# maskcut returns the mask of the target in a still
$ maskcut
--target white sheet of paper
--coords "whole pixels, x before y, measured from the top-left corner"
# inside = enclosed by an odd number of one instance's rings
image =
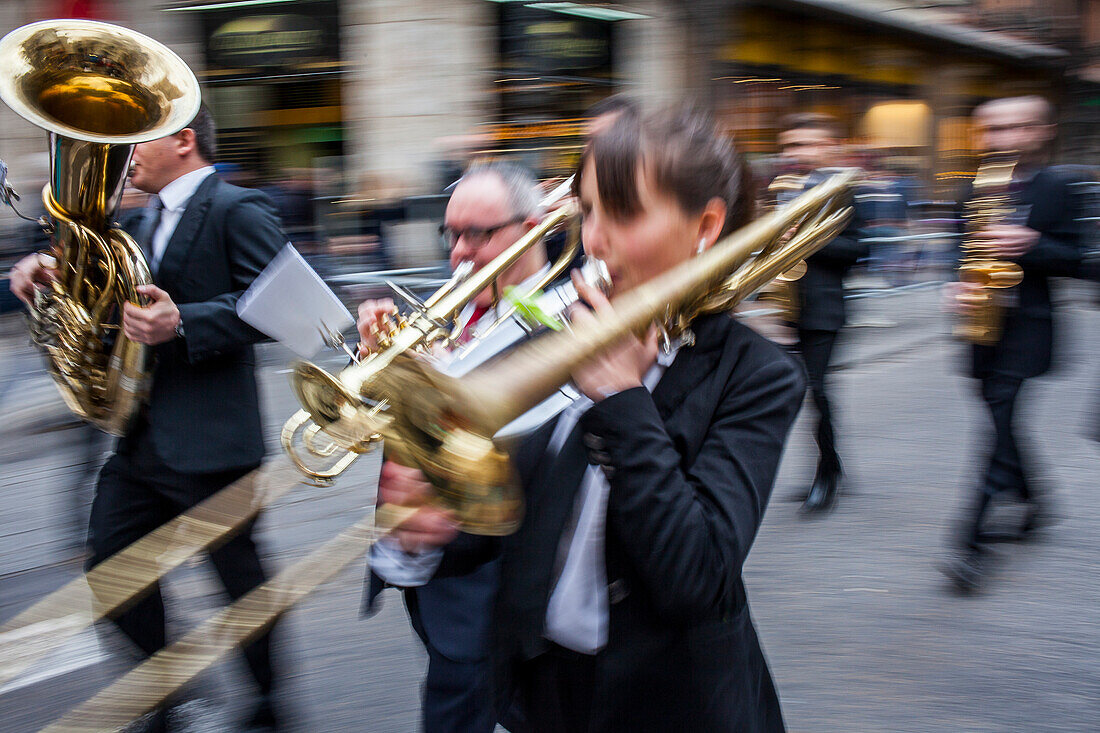
[[[237,314],[245,322],[274,339],[278,340],[303,358],[311,358],[328,346],[324,332],[341,332],[354,324],[355,320],[339,299],[289,242],[256,278],[237,303]]]

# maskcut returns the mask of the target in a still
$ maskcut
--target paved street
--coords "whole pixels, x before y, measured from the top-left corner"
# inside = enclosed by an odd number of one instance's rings
[[[959,375],[960,347],[951,340],[934,289],[854,301],[852,327],[840,348],[835,380],[848,482],[835,513],[811,520],[801,519],[790,496],[812,477],[815,454],[804,411],[790,441],[771,506],[745,571],[754,613],[792,731],[1091,731],[1100,717],[1100,570],[1100,508],[1096,499],[1100,445],[1089,440],[1100,399],[1100,315],[1091,304],[1092,291],[1077,287],[1065,297],[1058,373],[1030,383],[1020,424],[1027,431],[1043,483],[1053,491],[1061,521],[1037,544],[999,546],[995,574],[987,590],[974,598],[953,595],[936,569],[964,490],[975,482],[985,423],[973,384]],[[75,527],[81,510],[80,463],[86,450],[82,432],[72,427],[19,334],[19,324],[4,320],[0,337],[0,455],[4,510],[0,515],[0,619],[5,619],[79,572]],[[285,711],[297,731],[414,731],[417,726],[417,696],[425,659],[406,622],[399,596],[389,591],[382,614],[368,621],[358,618],[365,563],[359,562],[290,614],[279,630]],[[0,692],[0,727],[13,733],[35,730],[82,700],[126,667],[113,629],[85,633]],[[352,522],[372,503],[377,458],[368,457],[333,488],[295,488],[261,522],[260,541],[273,568],[285,567]],[[194,689],[200,700],[185,709],[192,731],[229,731],[246,713],[241,664],[232,659]],[[216,581],[204,563],[194,563],[172,574],[167,583],[176,630],[187,628],[223,602]],[[287,352],[270,344],[262,349],[262,382],[273,455],[279,426],[295,407],[286,382]]]

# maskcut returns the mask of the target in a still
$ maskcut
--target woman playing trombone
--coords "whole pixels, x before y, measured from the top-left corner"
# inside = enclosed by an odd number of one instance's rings
[[[584,396],[522,444],[514,456],[527,499],[527,514],[518,532],[501,540],[481,539],[503,560],[493,643],[495,700],[503,723],[513,731],[631,730],[776,731],[784,728],[775,689],[751,620],[741,572],[770,496],[783,445],[802,400],[805,382],[798,366],[778,348],[725,314],[701,316],[692,323],[693,336],[660,345],[656,329],[642,338],[630,337],[573,372],[573,380]],[[605,261],[611,273],[613,297],[641,285],[701,252],[748,220],[751,196],[743,163],[709,117],[680,106],[639,119],[626,115],[591,140],[583,155],[574,188],[582,209],[585,254]],[[423,507],[396,532],[403,547],[412,552],[447,545],[458,533],[448,514],[426,503],[429,486],[415,470],[388,464],[378,490],[383,501]],[[576,285],[590,308],[573,313],[574,322],[608,316],[614,306],[600,293],[580,283]]]

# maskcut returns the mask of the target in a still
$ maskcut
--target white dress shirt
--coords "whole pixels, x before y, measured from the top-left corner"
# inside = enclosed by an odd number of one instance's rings
[[[152,260],[150,266],[153,272],[157,271],[165,250],[187,205],[202,182],[216,170],[213,166],[205,166],[180,176],[164,186],[158,194],[162,207],[160,220],[151,240]]]
[[[594,654],[606,645],[608,636],[609,606],[605,560],[605,533],[609,484],[601,467],[589,465],[583,477],[575,499],[573,521],[562,536],[561,543],[569,542],[560,574],[551,594],[546,615],[545,637],[562,646],[582,654]],[[558,453],[582,416],[594,403],[583,395],[562,413],[548,444],[547,453]],[[675,345],[667,353],[659,351],[657,360],[644,376],[643,384],[651,393],[678,352],[679,346]],[[569,527],[576,527],[570,539],[568,532]],[[563,548],[559,547],[559,558]]]

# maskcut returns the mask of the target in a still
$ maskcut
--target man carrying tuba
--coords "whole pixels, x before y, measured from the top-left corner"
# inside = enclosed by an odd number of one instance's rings
[[[266,195],[224,183],[214,171],[216,132],[210,112],[203,106],[188,126],[175,134],[135,146],[131,184],[155,196],[142,228],[132,233],[145,251],[155,282],[138,289],[150,302],[147,306],[124,305],[121,327],[130,340],[153,347],[156,358],[149,400],[100,473],[89,526],[89,569],[259,466],[264,450],[252,345],[264,336],[236,317],[235,302],[287,241]],[[239,598],[266,579],[249,526],[209,555],[230,597]],[[114,620],[146,656],[165,646],[165,609],[158,585],[151,594]],[[275,728],[269,634],[265,634],[245,649],[245,656],[261,695],[250,723],[257,731]],[[37,286],[53,276],[33,254],[14,267],[10,285],[17,296],[29,304]],[[166,711],[156,713],[148,730],[168,730]]]

